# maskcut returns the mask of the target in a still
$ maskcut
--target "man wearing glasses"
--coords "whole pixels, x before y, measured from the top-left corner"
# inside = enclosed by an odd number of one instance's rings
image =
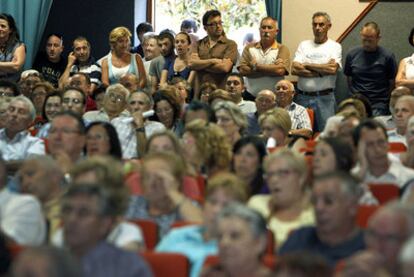
[[[123,85],[119,84],[115,84],[110,86],[106,90],[105,95],[103,101],[103,107],[98,111],[90,111],[84,114],[83,119],[90,122],[99,121],[104,121],[108,122],[117,117],[127,117],[131,114],[126,110],[127,104],[127,100],[130,93]]]
[[[218,88],[225,89],[226,74],[231,72],[233,66],[237,60],[237,45],[233,40],[229,40],[225,35],[222,24],[221,13],[216,10],[208,10],[203,16],[202,21],[207,34],[207,36],[199,41],[197,45],[197,49],[193,51],[193,53],[189,63],[190,68],[197,71],[198,84],[202,84],[206,82],[210,82],[216,84]],[[198,86],[195,86],[195,94],[198,95]]]

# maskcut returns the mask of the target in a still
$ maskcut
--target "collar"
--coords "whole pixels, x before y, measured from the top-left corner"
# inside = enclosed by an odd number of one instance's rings
[[[0,129],[0,138],[6,141],[7,142],[9,142],[17,140],[17,141],[27,136],[30,133],[26,130],[24,130],[19,132],[11,139],[10,140],[6,133],[6,128],[2,128],[4,129]]]
[[[297,108],[296,107],[297,104],[293,102],[291,102],[291,104],[285,109],[289,111],[293,111]]]
[[[268,49],[278,49],[279,47],[279,45],[277,41],[275,40],[273,43]],[[261,44],[260,41],[256,43],[255,42],[254,47],[259,49],[263,49]]]

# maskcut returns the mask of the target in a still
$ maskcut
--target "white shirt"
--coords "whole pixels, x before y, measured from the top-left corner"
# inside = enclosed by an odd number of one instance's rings
[[[388,138],[388,142],[394,142],[403,143],[406,147],[407,145],[406,136],[404,135],[399,134],[395,128],[387,131]]]
[[[312,40],[308,40],[302,41],[299,45],[294,58],[294,62],[304,63],[323,64],[327,64],[330,59],[334,59],[341,69],[342,67],[341,63],[342,57],[342,48],[340,44],[330,39],[327,40],[327,41],[321,44],[316,43]],[[318,91],[333,88],[335,88],[336,79],[336,75],[325,75],[321,77],[303,77],[299,76],[298,81],[298,88],[303,91]]]
[[[29,132],[25,131],[22,131],[16,134],[14,138],[10,140],[6,134],[5,128],[0,129],[0,151],[4,161],[19,160],[23,160],[27,158],[32,155],[45,155],[45,150],[44,141],[39,138],[31,136]]]
[[[414,78],[414,53],[412,56],[405,58],[404,57],[405,64],[406,62],[405,69],[405,76],[407,80],[413,80]]]
[[[129,159],[138,157],[137,148],[137,140],[135,128],[131,121],[131,117],[116,117],[111,122],[115,128],[117,132],[118,136],[122,149],[122,155],[123,159]],[[162,123],[154,121],[150,121],[146,120],[144,124],[145,130],[145,135],[148,139],[152,134],[163,131],[166,129]],[[140,153],[141,155],[144,153]]]
[[[247,101],[242,99],[238,104],[239,108],[241,109],[242,113],[246,114],[251,113],[255,113],[256,111],[256,106],[254,102],[252,101]]]
[[[6,235],[14,239],[18,244],[30,246],[39,245],[45,241],[46,235],[46,224],[44,216],[42,213],[41,205],[37,199],[30,195],[21,195],[11,192],[6,188],[0,189],[0,228]]]

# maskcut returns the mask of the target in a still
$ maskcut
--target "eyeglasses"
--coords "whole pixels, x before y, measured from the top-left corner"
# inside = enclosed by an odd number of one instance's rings
[[[76,105],[80,104],[82,103],[83,105],[83,103],[81,99],[77,98],[63,98],[62,102],[66,104],[69,104],[71,102]]]
[[[214,22],[206,24],[205,26],[211,27],[215,27],[222,26],[223,24],[223,22],[221,21],[217,21],[219,22]]]
[[[108,96],[110,100],[114,101],[121,102],[125,101],[125,97],[120,95],[117,95],[113,93],[109,93]]]
[[[292,169],[282,169],[274,171],[269,171],[264,174],[265,178],[270,178],[274,176],[276,176],[280,178],[285,178],[294,173],[296,173],[296,171]]]
[[[0,91],[0,96],[13,97],[14,93],[9,91]]]
[[[61,129],[52,127],[49,130],[49,134],[53,134],[62,133],[66,135],[80,133],[80,131],[78,130],[73,129],[69,128],[59,128]]]

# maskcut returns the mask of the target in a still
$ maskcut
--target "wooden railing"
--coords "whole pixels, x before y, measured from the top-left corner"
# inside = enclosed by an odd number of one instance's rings
[[[339,37],[337,40],[338,43],[341,43],[348,35],[367,14],[371,11],[378,2],[378,0],[371,0],[367,7],[363,10],[360,14],[350,25]]]

